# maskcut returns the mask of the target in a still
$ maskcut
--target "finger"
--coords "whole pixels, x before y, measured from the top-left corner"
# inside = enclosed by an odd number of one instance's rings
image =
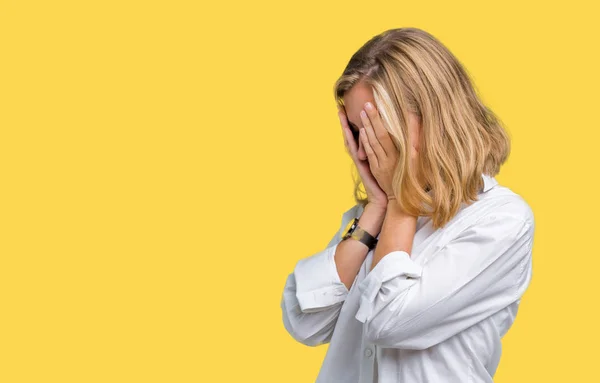
[[[350,149],[349,151],[347,140],[343,129],[344,129],[342,126],[342,136],[344,143],[344,148],[347,153],[350,154]]]
[[[385,153],[388,154],[392,153],[392,151],[396,149],[395,145],[390,134],[386,128],[380,114],[373,104],[367,102],[365,105],[365,109],[370,121],[376,136]]]
[[[363,123],[363,125],[366,131],[366,135],[369,143],[373,151],[379,159],[386,159],[386,153],[377,138],[373,129],[371,122],[369,118],[363,109],[360,113],[360,117]]]
[[[342,128],[345,146],[351,156],[354,157],[357,151],[357,143],[356,143],[348,125],[347,119],[345,114],[343,111],[339,110],[338,114]]]
[[[352,148],[350,145],[349,141],[351,142],[352,140],[350,136],[347,131],[347,128],[343,127],[342,128],[342,133],[343,135],[345,148],[347,153],[351,156],[356,152],[356,149]]]
[[[371,146],[364,127],[360,129],[359,137],[362,141],[363,145],[363,147],[366,153],[370,164],[374,164],[374,166],[379,166],[378,160],[377,156],[373,150],[372,146]]]
[[[347,126],[347,121],[345,116],[346,115],[341,112],[337,115],[339,115],[342,131],[343,138],[344,140],[344,144],[346,148],[346,149],[350,154],[351,148],[349,142],[350,141],[349,136],[347,130],[348,130]]]

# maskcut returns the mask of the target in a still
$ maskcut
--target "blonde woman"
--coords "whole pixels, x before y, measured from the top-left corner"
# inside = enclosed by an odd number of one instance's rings
[[[343,213],[340,227],[324,250],[300,260],[287,278],[281,302],[284,326],[297,341],[310,346],[330,344],[316,381],[324,383],[421,382],[491,382],[499,363],[502,350],[501,340],[513,323],[521,298],[531,281],[534,216],[525,199],[494,179],[510,152],[509,137],[495,114],[481,102],[465,69],[447,48],[429,33],[416,28],[401,28],[386,31],[372,38],[353,55],[334,89],[346,148],[359,174],[354,190],[356,205]],[[359,195],[359,184],[364,186],[366,197]]]

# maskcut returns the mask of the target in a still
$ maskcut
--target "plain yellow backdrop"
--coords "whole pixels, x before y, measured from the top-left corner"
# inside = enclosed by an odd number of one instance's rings
[[[599,111],[598,7],[595,2],[374,1],[233,2],[155,1],[0,1],[0,177],[0,382],[311,382],[315,379],[328,346],[312,348],[296,343],[284,329],[279,305],[285,280],[297,261],[322,249],[339,226],[342,213],[353,205],[350,160],[344,149],[331,87],[352,54],[372,36],[392,27],[413,26],[428,30],[450,48],[471,73],[485,103],[501,117],[512,138],[513,150],[496,180],[523,196],[533,208],[536,220],[533,279],[514,324],[506,337],[496,382],[588,382],[597,381],[598,310],[598,167]]]

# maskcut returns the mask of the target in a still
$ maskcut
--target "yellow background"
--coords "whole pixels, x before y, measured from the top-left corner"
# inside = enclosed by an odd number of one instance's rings
[[[598,302],[598,119],[598,7],[593,1],[549,2],[410,1],[197,2],[171,1],[0,1],[0,196],[0,382],[311,382],[315,379],[328,346],[310,348],[295,342],[284,330],[279,304],[285,280],[297,261],[322,249],[339,226],[342,212],[353,205],[350,160],[345,153],[331,87],[350,57],[368,38],[389,28],[415,26],[431,32],[453,51],[473,76],[484,101],[501,117],[513,139],[512,154],[496,180],[525,197],[536,216],[533,279],[514,324],[506,337],[496,382],[597,382]]]

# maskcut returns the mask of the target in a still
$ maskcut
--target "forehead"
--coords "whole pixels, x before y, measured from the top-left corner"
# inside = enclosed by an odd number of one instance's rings
[[[360,112],[364,107],[365,103],[368,102],[375,104],[371,87],[361,81],[354,85],[343,97],[345,110],[348,120],[358,127],[362,127],[362,122],[360,118]]]

